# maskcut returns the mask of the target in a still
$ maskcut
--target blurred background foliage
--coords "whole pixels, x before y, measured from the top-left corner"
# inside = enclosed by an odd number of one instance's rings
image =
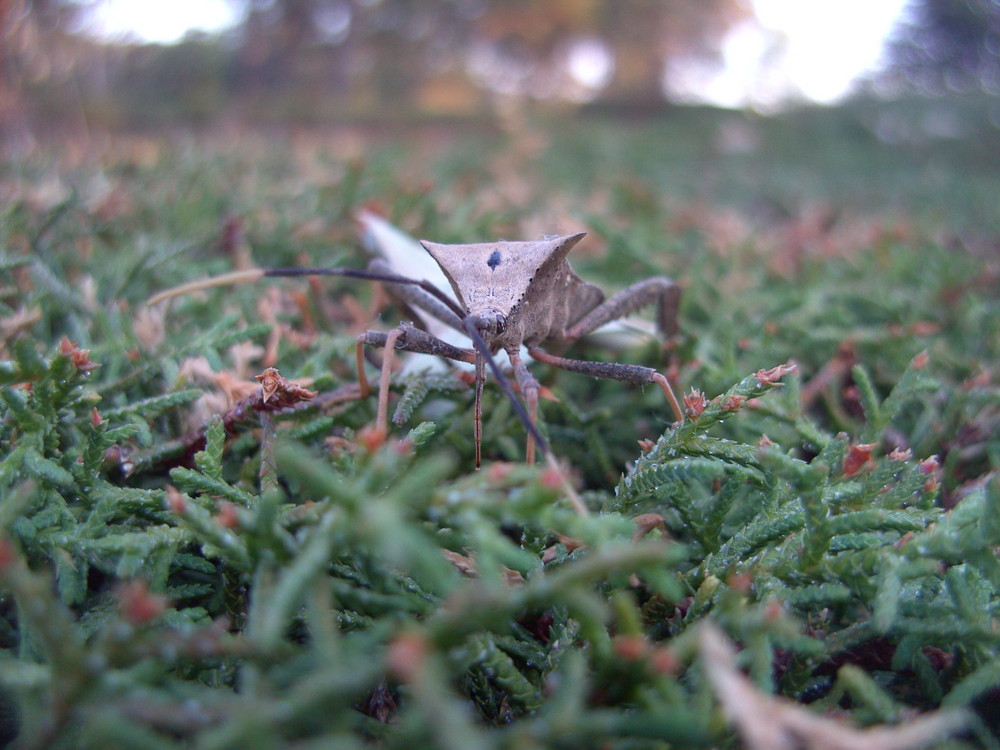
[[[5,129],[35,132],[68,128],[136,128],[168,123],[208,124],[222,121],[315,124],[354,119],[472,118],[495,116],[498,107],[513,100],[550,108],[612,108],[621,113],[657,111],[676,99],[675,75],[687,66],[720,66],[726,34],[753,15],[748,3],[737,0],[633,0],[626,2],[583,0],[232,0],[238,23],[220,35],[191,33],[178,44],[161,45],[125,40],[110,44],[83,33],[94,3],[81,0],[5,0],[0,6],[0,118]],[[873,90],[936,92],[1000,91],[1000,7],[988,0],[912,0],[892,36],[883,69],[869,84]],[[774,38],[772,54],[777,57],[783,40]]]

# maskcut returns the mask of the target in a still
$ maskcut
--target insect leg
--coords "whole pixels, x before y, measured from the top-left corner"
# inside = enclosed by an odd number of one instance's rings
[[[474,423],[475,463],[475,468],[478,470],[481,466],[482,420],[482,403],[483,389],[486,375],[485,370],[485,361],[483,355],[477,350],[475,360],[475,390]]]
[[[684,421],[683,411],[666,377],[653,368],[631,364],[596,362],[592,361],[570,359],[550,354],[537,347],[530,347],[529,354],[536,360],[569,371],[600,378],[612,379],[639,385],[655,383],[662,389],[678,421]]]
[[[547,443],[541,435],[527,413],[523,405],[514,393],[507,378],[503,373],[489,349],[480,332],[481,321],[471,316],[464,319],[463,326],[469,335],[478,354],[481,354],[494,376],[498,385],[508,399],[515,413],[527,431],[534,439],[540,452],[544,455],[549,456]]]
[[[471,350],[454,346],[418,328],[404,323],[396,328],[402,332],[392,348],[404,351],[427,354],[470,364],[475,362],[475,353]],[[356,340],[356,355],[359,386],[363,397],[367,397],[372,392],[364,369],[364,347],[386,348],[388,333],[372,331],[368,331],[359,335]]]
[[[403,333],[402,329],[397,327],[387,334],[384,348],[384,352],[380,377],[378,402],[376,413],[376,429],[380,435],[388,435],[388,403],[390,378],[395,352],[396,343]]]
[[[473,351],[453,346],[412,325],[402,324],[388,333],[369,331],[359,335],[356,340],[356,352],[359,387],[362,398],[371,394],[371,387],[364,369],[364,347],[385,348],[381,369],[378,405],[376,415],[376,429],[387,432],[387,419],[389,387],[389,381],[394,353],[397,350],[434,355],[458,361],[471,363],[476,361],[476,355]]]
[[[513,366],[515,379],[527,406],[528,417],[532,425],[537,426],[537,419],[539,388],[539,383],[527,368],[517,349],[509,349],[508,355]],[[535,462],[535,440],[530,431],[527,437],[525,462],[530,465]]]
[[[360,394],[363,399],[368,397],[371,393],[371,389],[364,366],[365,359],[364,354],[366,346],[373,346],[377,344],[369,344],[368,337],[376,332],[369,331],[358,336],[356,340],[355,352],[356,356],[356,365]],[[385,342],[384,338],[378,346],[384,346]]]
[[[622,290],[590,311],[566,330],[566,338],[571,341],[595,330],[606,323],[626,316],[644,306],[655,302],[657,306],[657,326],[663,336],[669,338],[678,332],[678,311],[681,289],[676,282],[666,277],[653,277],[636,283]]]
[[[404,323],[396,328],[402,333],[395,343],[395,349],[403,351],[433,355],[471,364],[475,362],[475,354],[474,350],[457,347],[437,338],[423,330]],[[384,348],[387,344],[387,338],[389,334],[383,332],[369,331],[358,336],[357,341],[363,346],[378,348]]]

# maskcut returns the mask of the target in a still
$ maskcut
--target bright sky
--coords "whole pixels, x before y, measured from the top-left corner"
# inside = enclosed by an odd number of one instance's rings
[[[720,105],[737,106],[749,103],[766,108],[789,96],[827,103],[834,102],[848,93],[853,79],[878,65],[884,40],[901,16],[907,0],[839,0],[833,3],[822,0],[752,0],[756,18],[733,29],[724,43],[724,70],[701,76],[696,90]]]
[[[117,38],[134,38],[142,41],[166,43],[178,41],[188,32],[193,30],[209,32],[221,31],[235,23],[239,16],[235,5],[223,0],[99,0],[92,12],[89,28],[99,36]]]
[[[737,107],[751,105],[767,109],[789,98],[833,103],[846,94],[853,79],[878,63],[882,42],[901,13],[906,0],[761,0],[750,0],[757,18],[732,29],[723,46],[725,66],[722,70],[691,66],[672,69],[670,92],[684,99]],[[237,5],[226,0],[98,0],[90,27],[101,36],[137,38],[144,41],[173,42],[191,30],[220,31],[238,21]]]

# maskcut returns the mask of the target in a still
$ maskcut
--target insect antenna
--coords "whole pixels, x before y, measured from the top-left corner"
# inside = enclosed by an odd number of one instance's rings
[[[223,274],[180,285],[156,294],[148,300],[147,305],[154,305],[169,299],[205,289],[254,282],[266,277],[337,276],[416,286],[432,296],[443,304],[461,320],[467,314],[454,300],[429,281],[419,280],[384,272],[359,269],[328,267],[313,268],[290,267],[288,268],[257,268]]]
[[[223,274],[186,283],[158,293],[149,298],[146,304],[152,306],[172,298],[188,294],[205,289],[238,284],[255,282],[266,276],[266,269],[255,268]]]
[[[460,319],[465,317],[466,313],[452,298],[429,281],[416,279],[380,271],[360,269],[338,268],[308,268],[292,267],[290,268],[278,268],[262,269],[266,277],[289,277],[319,275],[329,275],[407,285],[416,286],[434,297],[443,304]]]

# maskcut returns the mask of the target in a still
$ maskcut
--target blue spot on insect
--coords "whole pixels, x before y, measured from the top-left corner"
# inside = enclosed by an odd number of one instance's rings
[[[494,250],[487,260],[487,264],[490,268],[495,270],[495,268],[499,266],[501,262],[501,256],[499,250]]]

